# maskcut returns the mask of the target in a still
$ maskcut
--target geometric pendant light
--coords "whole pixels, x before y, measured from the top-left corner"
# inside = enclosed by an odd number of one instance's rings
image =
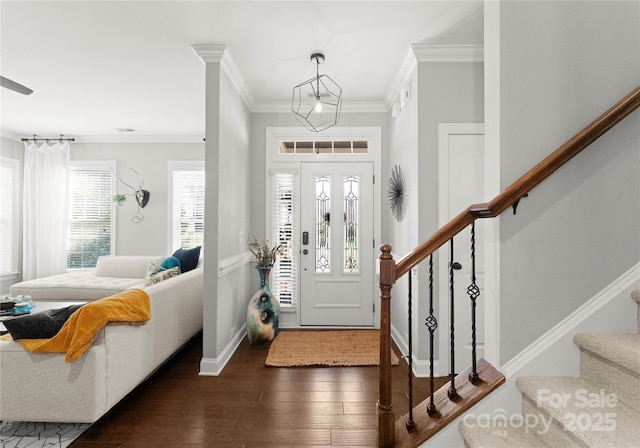
[[[342,88],[337,84],[326,74],[319,75],[319,64],[324,62],[324,55],[320,53],[315,53],[310,56],[311,62],[316,62],[316,76],[294,87],[293,91],[291,109],[298,121],[311,131],[318,132],[338,124],[342,102]]]

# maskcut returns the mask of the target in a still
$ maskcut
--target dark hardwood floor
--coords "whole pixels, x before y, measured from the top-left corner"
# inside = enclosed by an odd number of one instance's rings
[[[200,334],[154,374],[71,444],[70,448],[225,447],[256,447],[267,448],[351,446],[376,447],[376,404],[378,397],[378,367],[334,367],[274,368],[263,365],[270,345],[250,346],[245,338],[219,377],[198,376],[202,350],[202,340]],[[408,412],[407,378],[409,369],[402,359],[399,366],[393,367],[393,401],[396,418]],[[414,406],[428,395],[428,379],[414,380]],[[446,382],[448,378],[437,378],[436,389]]]

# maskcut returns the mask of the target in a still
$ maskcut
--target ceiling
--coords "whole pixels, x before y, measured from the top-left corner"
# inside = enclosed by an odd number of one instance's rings
[[[344,100],[343,112],[389,110],[393,84],[413,44],[481,44],[483,37],[483,1],[243,1],[2,1],[0,5],[0,74],[35,90],[27,96],[0,88],[0,126],[4,136],[79,137],[90,140],[128,135],[174,138],[204,135],[205,94],[203,61],[191,47],[196,44],[225,44],[244,81],[244,96],[253,112],[288,111],[294,86],[314,76],[316,68],[309,58],[313,52],[323,52],[327,58],[319,73],[326,73],[342,87]],[[122,132],[117,129],[132,129],[136,132]]]

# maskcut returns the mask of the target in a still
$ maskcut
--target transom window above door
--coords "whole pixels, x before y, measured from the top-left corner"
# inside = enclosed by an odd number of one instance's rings
[[[335,141],[279,141],[279,153],[284,155],[305,154],[369,154],[368,141],[361,141],[347,140]]]

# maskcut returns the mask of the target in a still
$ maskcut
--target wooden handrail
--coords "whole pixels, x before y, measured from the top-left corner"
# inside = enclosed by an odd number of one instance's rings
[[[572,138],[553,152],[537,165],[527,172],[491,201],[487,203],[472,205],[438,230],[432,237],[396,263],[396,280],[412,269],[478,218],[485,218],[496,217],[515,204],[529,192],[545,180],[575,156],[640,106],[640,85]]]
[[[496,217],[514,205],[530,191],[550,176],[575,156],[640,106],[640,85],[621,100],[548,156],[544,160],[527,172],[491,201],[487,203],[473,205],[469,207],[434,233],[432,237],[396,263],[391,254],[392,248],[388,245],[380,246],[381,254],[379,258],[379,278],[381,309],[380,324],[380,350],[378,420],[378,447],[394,447],[395,439],[395,417],[391,400],[391,347],[390,314],[391,288],[395,282],[463,230],[479,218],[487,218]]]

